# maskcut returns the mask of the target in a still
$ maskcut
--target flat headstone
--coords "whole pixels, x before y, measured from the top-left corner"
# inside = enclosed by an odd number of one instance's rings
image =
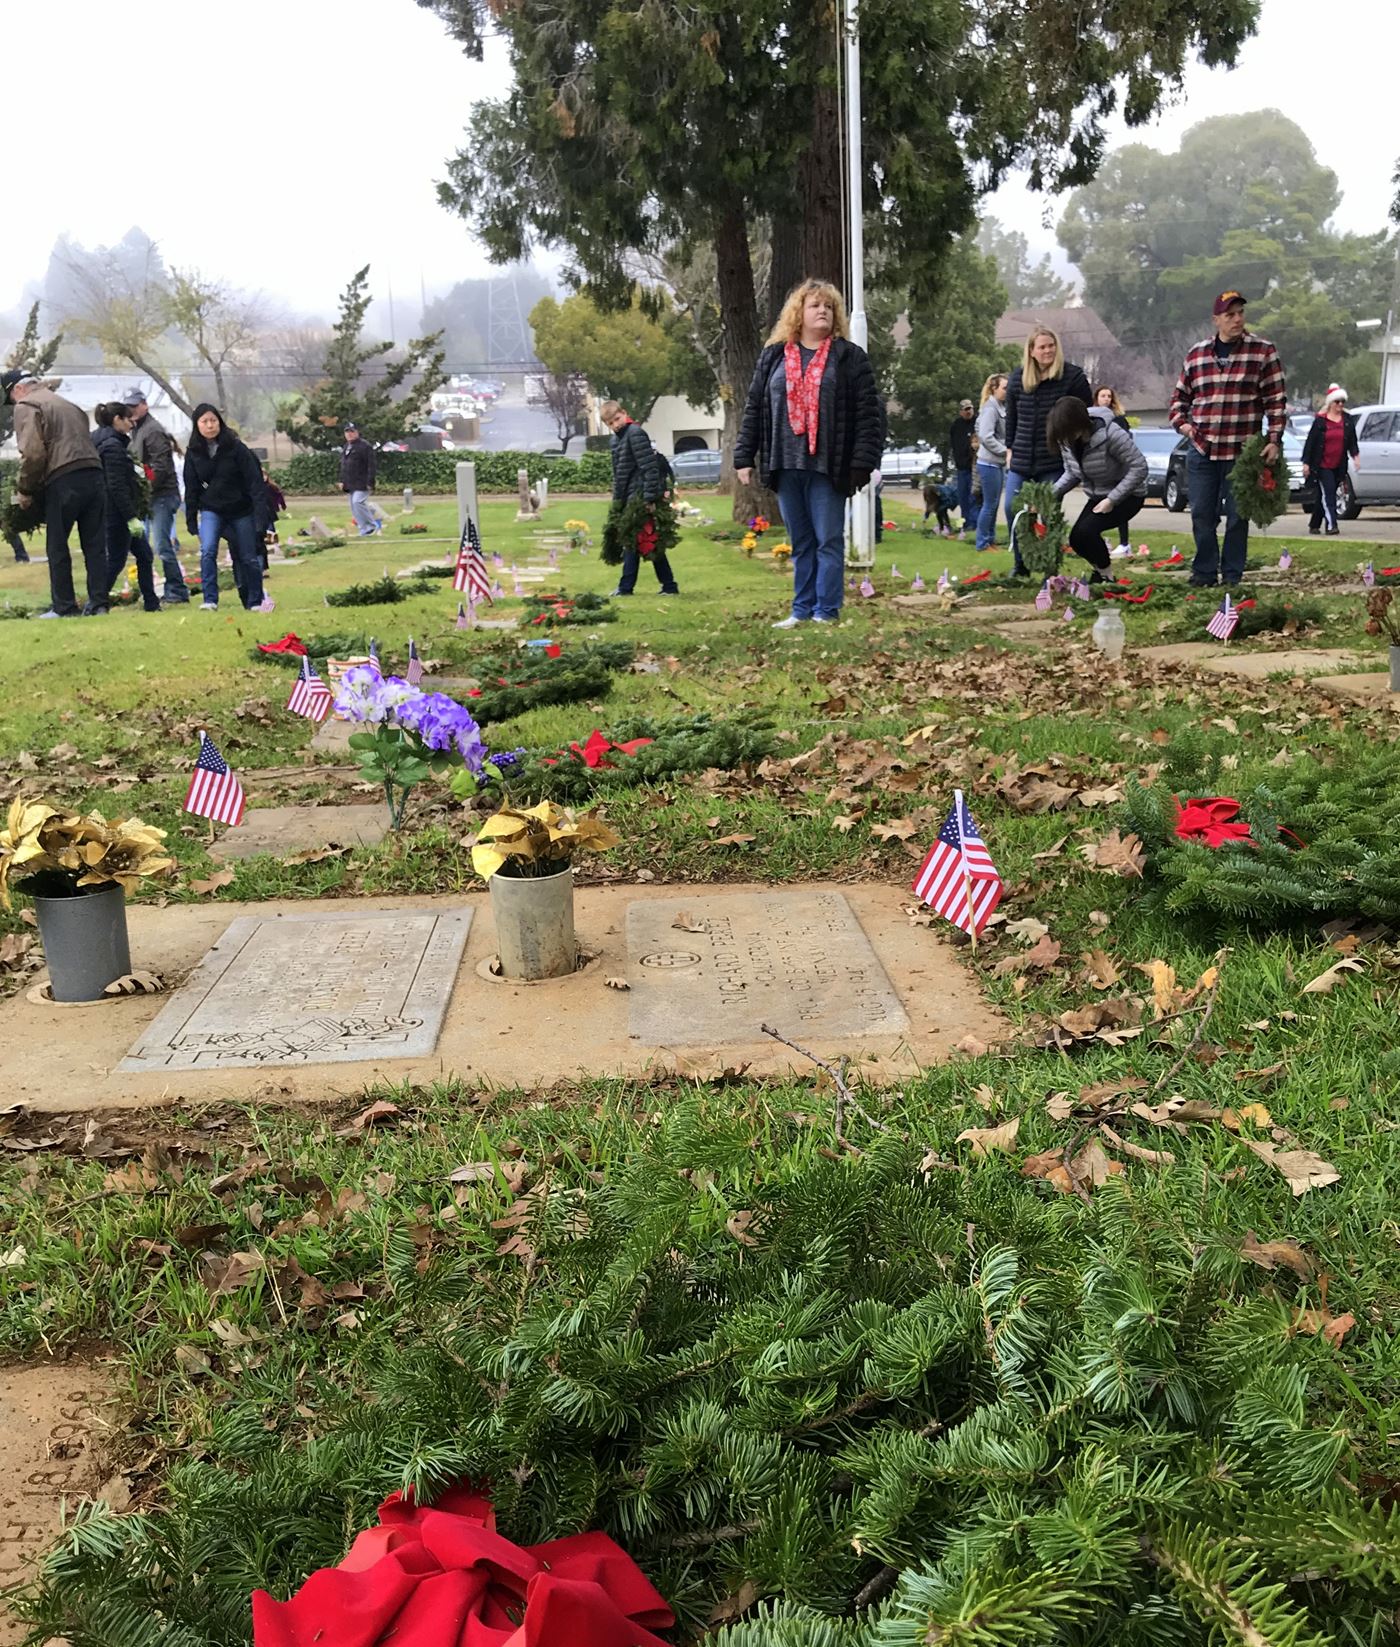
[[[1065,626],[1060,618],[1052,619],[1038,617],[1032,620],[995,625],[995,632],[1003,637],[1019,640],[1039,640],[1044,639],[1057,632],[1061,632]]]
[[[434,1050],[474,912],[462,908],[445,911],[366,911],[335,916],[244,917],[233,921],[118,1066],[119,1071],[238,1069],[420,1058]]]
[[[628,906],[626,924],[630,1036],[658,1045],[746,1044],[760,1038],[762,1023],[770,1023],[799,1039],[900,1034],[908,1030],[909,1019],[870,942],[843,894],[832,891],[786,891],[634,902]]]
[[[1279,673],[1298,675],[1323,674],[1359,661],[1354,653],[1344,649],[1299,649],[1293,650],[1242,652],[1228,654],[1205,660],[1205,667],[1218,672],[1230,673],[1261,679]]]
[[[388,831],[387,807],[378,805],[297,806],[259,807],[246,809],[242,823],[228,832],[210,850],[210,857],[221,860],[240,860],[266,853],[282,856],[303,850],[329,846],[376,845]],[[337,722],[349,730],[355,729],[352,722]]]
[[[1379,707],[1389,707],[1400,713],[1400,693],[1391,692],[1388,672],[1343,675],[1313,676],[1310,685],[1332,697]]]

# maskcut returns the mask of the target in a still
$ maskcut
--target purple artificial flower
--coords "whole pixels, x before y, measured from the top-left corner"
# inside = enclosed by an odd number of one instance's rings
[[[490,759],[497,769],[504,772],[522,764],[528,751],[522,746],[514,750],[497,752],[491,755]]]

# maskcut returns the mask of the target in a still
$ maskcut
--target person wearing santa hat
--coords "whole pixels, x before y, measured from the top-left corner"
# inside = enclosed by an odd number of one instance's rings
[[[1337,496],[1347,472],[1349,459],[1358,466],[1359,448],[1354,419],[1346,411],[1347,391],[1339,385],[1331,384],[1305,441],[1302,456],[1304,477],[1314,482],[1315,491],[1309,531],[1316,536],[1325,522],[1325,535],[1339,535]]]

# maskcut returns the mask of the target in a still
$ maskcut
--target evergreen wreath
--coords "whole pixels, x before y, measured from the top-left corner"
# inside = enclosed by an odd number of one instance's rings
[[[43,494],[32,496],[28,507],[21,508],[13,493],[9,493],[0,512],[0,534],[7,538],[24,536],[37,531],[44,526],[46,517]]]
[[[1146,896],[1173,913],[1242,921],[1270,928],[1301,922],[1360,915],[1392,923],[1400,920],[1400,789],[1394,782],[1394,756],[1386,749],[1332,766],[1307,756],[1284,768],[1259,770],[1253,780],[1216,763],[1197,733],[1176,738],[1163,779],[1149,789],[1130,784],[1125,799],[1126,826],[1139,836],[1146,859]],[[1233,838],[1239,825],[1228,823],[1217,846],[1179,834],[1181,808],[1218,788],[1222,795],[1239,799],[1238,824],[1247,825],[1248,835]]]
[[[352,585],[345,589],[325,596],[326,603],[333,607],[345,607],[395,604],[421,594],[428,592],[428,586],[422,582],[400,580],[386,576],[372,583]]]
[[[523,597],[525,627],[550,628],[573,625],[592,625],[616,621],[619,615],[606,596],[590,592],[571,597],[561,592],[557,594],[533,594]]]
[[[1287,462],[1280,447],[1272,464],[1265,465],[1262,454],[1268,440],[1260,433],[1246,440],[1228,476],[1238,515],[1262,529],[1284,514],[1288,509],[1290,480]]]
[[[679,543],[680,535],[676,514],[670,503],[664,500],[650,502],[639,496],[623,504],[614,503],[605,522],[602,539],[601,558],[607,565],[621,565],[626,547],[635,545],[644,557],[667,552]]]
[[[761,760],[775,748],[775,735],[767,722],[760,720],[732,720],[706,714],[682,719],[659,719],[642,715],[629,717],[606,731],[607,740],[616,748],[642,738],[650,741],[607,766],[589,767],[568,748],[558,752],[533,752],[511,776],[511,787],[519,794],[565,802],[583,802],[596,791],[664,783],[669,779],[704,770],[732,770]]]
[[[513,679],[509,675],[484,682],[478,694],[468,694],[463,701],[479,725],[509,720],[532,709],[602,697],[610,693],[613,683],[610,669],[598,660],[580,660],[567,663],[555,662]],[[432,690],[430,679],[425,679],[425,690]]]
[[[1063,546],[1067,536],[1067,526],[1060,499],[1056,497],[1051,482],[1027,482],[1020,488],[1015,501],[1015,514],[1020,520],[1015,528],[1020,561],[1033,578],[1043,579],[1059,573]]]

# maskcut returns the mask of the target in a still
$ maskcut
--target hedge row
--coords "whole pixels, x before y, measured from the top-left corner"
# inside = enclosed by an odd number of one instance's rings
[[[377,486],[382,493],[412,487],[419,495],[456,494],[456,463],[466,461],[475,463],[478,492],[515,494],[519,469],[525,466],[532,480],[547,477],[553,491],[610,493],[612,481],[610,455],[606,452],[586,452],[577,457],[547,459],[536,453],[462,450],[458,451],[385,453],[379,455]],[[300,453],[284,466],[270,470],[274,482],[286,493],[323,495],[335,491],[340,461],[335,453]]]

